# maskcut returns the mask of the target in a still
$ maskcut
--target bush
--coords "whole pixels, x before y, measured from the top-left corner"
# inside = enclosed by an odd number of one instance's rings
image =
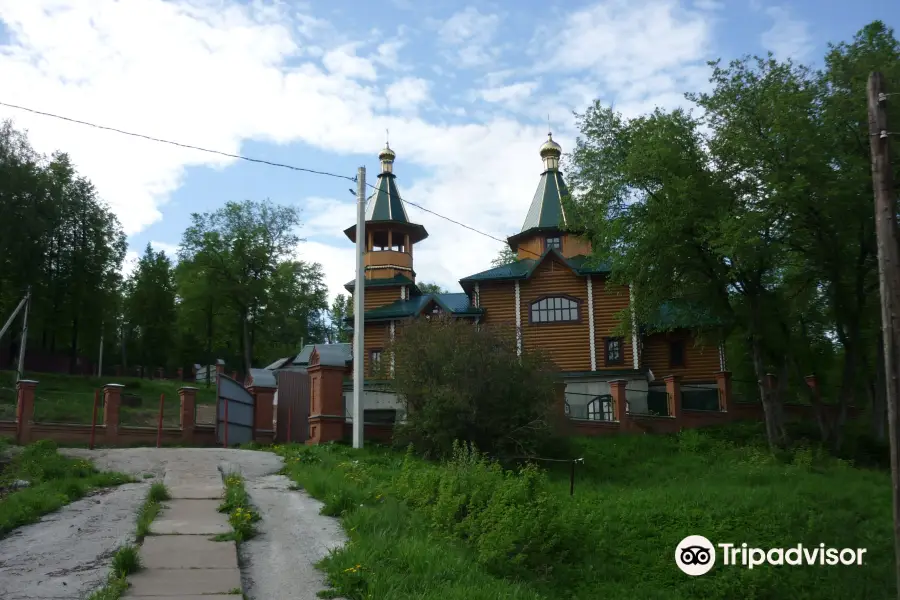
[[[500,458],[537,455],[558,449],[557,427],[562,411],[556,408],[556,371],[542,352],[525,350],[518,356],[514,333],[507,329],[491,327],[475,328],[470,323],[443,319],[419,319],[404,325],[391,349],[395,356],[394,386],[407,405],[407,421],[395,429],[395,442],[402,447],[411,443],[417,451],[428,457],[446,458],[452,455],[454,439],[473,443],[480,449]]]

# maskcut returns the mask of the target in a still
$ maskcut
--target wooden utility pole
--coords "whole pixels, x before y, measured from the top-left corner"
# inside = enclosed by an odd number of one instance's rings
[[[898,395],[900,391],[900,308],[900,251],[898,247],[898,232],[896,220],[896,202],[889,151],[889,132],[887,120],[887,94],[882,73],[875,72],[870,75],[868,83],[868,105],[869,127],[874,192],[879,281],[880,287],[888,424],[890,443],[896,578],[898,591],[900,595],[900,447],[898,419]]]

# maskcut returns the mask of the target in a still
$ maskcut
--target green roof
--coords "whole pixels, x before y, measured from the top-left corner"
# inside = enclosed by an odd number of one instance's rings
[[[382,172],[378,175],[375,192],[368,198],[365,217],[366,221],[389,221],[403,223],[410,223],[402,200],[395,182],[395,174]]]
[[[595,266],[591,264],[590,257],[579,255],[569,258],[565,258],[555,249],[546,249],[539,259],[523,259],[460,279],[460,283],[465,288],[465,284],[483,281],[491,281],[525,279],[529,279],[536,268],[551,252],[560,260],[571,268],[577,275],[606,274],[610,272],[608,266],[603,264]]]
[[[567,225],[567,220],[562,204],[562,198],[569,194],[559,169],[551,169],[543,172],[528,212],[520,232],[524,232],[534,229],[542,229],[551,228],[564,229]]]
[[[365,279],[365,288],[398,286],[407,285],[413,285],[413,280],[403,275],[396,275],[392,277],[380,279],[379,278],[371,279]],[[351,280],[344,285],[345,289],[352,293],[355,288],[355,280]]]
[[[432,300],[438,304],[444,311],[455,316],[477,316],[483,314],[483,310],[470,306],[470,300],[468,295],[464,293],[454,293],[450,294],[429,294],[413,297],[407,300],[398,300],[392,303],[365,312],[364,318],[366,322],[391,320],[413,317],[419,315],[429,305]]]

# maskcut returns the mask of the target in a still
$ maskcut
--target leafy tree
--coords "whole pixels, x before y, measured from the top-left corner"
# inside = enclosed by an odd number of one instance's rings
[[[328,335],[328,343],[349,343],[350,337],[345,320],[353,317],[353,305],[352,298],[339,293],[335,298],[328,313],[330,327]]]
[[[197,264],[215,283],[215,292],[222,296],[232,313],[234,338],[238,341],[239,353],[244,372],[248,372],[253,363],[253,347],[257,320],[253,319],[265,305],[280,262],[289,257],[300,240],[294,232],[299,224],[299,213],[295,208],[277,206],[268,201],[261,202],[246,201],[239,203],[230,201],[222,208],[210,213],[192,215],[192,224],[184,233],[180,250],[180,260]]]
[[[504,246],[495,259],[493,259],[491,263],[492,267],[498,267],[515,262],[517,259],[517,255],[508,246]]]
[[[135,356],[144,367],[169,366],[169,359],[174,344],[176,319],[175,304],[176,293],[172,262],[163,251],[155,252],[149,243],[127,284],[127,295],[125,299],[125,319],[132,339],[137,351]]]
[[[556,421],[553,415],[559,411],[554,390],[556,374],[549,360],[539,351],[524,351],[520,357],[517,353],[515,337],[509,330],[485,327],[475,328],[472,324],[450,319],[415,319],[404,325],[390,350],[395,356],[394,386],[406,403],[407,421],[396,428],[395,441],[404,445],[411,442],[422,454],[434,457],[446,457],[451,454],[454,440],[472,442],[480,449],[501,457],[532,456],[544,451],[554,438]]]
[[[444,294],[448,292],[439,285],[435,283],[417,283],[416,285],[420,291],[424,294]]]
[[[324,273],[320,264],[300,261],[286,261],[277,265],[265,305],[260,306],[254,316],[254,320],[258,325],[254,330],[254,344],[264,363],[294,353],[305,343],[320,343],[326,340],[328,333],[324,321],[324,314],[327,309],[327,289],[324,282]]]

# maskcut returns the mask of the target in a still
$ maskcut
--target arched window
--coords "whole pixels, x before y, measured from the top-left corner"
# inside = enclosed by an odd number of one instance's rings
[[[612,395],[601,395],[603,396],[598,396],[591,400],[587,407],[587,416],[588,420],[594,420],[613,421]]]
[[[570,322],[576,322],[580,320],[579,309],[579,302],[575,299],[562,296],[542,298],[531,303],[530,318],[531,323]]]

